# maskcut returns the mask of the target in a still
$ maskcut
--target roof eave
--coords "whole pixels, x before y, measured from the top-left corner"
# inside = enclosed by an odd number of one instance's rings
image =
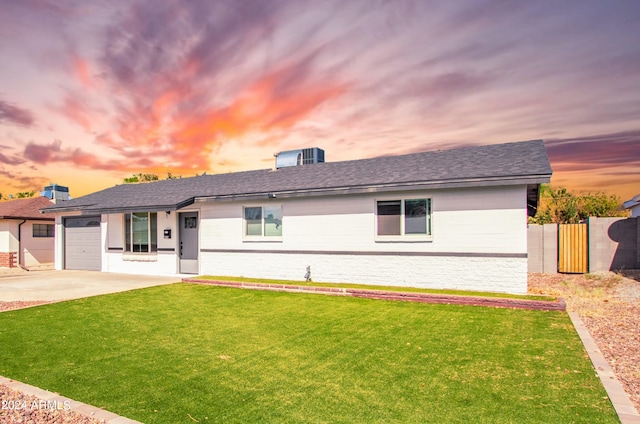
[[[40,209],[40,213],[53,214],[71,212],[75,212],[82,211],[90,207],[90,205],[79,205],[75,206],[49,207]]]
[[[623,203],[623,207],[626,209],[630,209],[639,205],[640,205],[640,201],[628,201]]]
[[[341,195],[375,193],[382,192],[392,192],[412,190],[446,189],[455,188],[478,187],[513,185],[526,185],[548,183],[552,174],[541,174],[539,175],[532,175],[508,177],[500,177],[439,181],[425,181],[356,186],[305,189],[285,191],[256,192],[251,193],[195,197],[195,203],[243,200],[257,200],[279,198],[313,197],[318,196]]]
[[[177,211],[194,203],[194,198],[189,198],[175,204],[161,204],[138,206],[107,207],[99,207],[94,205],[87,207],[77,207],[70,210],[62,210],[58,212],[81,212],[82,215],[107,214],[132,213],[137,212]]]
[[[55,221],[55,218],[42,216],[43,217],[25,216],[0,216],[0,219],[7,220],[23,220],[44,221]]]

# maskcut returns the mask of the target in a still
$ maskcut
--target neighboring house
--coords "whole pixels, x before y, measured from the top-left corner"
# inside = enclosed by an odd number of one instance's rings
[[[631,217],[640,217],[640,194],[637,195],[631,199],[624,202],[623,205],[625,209],[629,209],[631,212]]]
[[[43,214],[38,211],[44,207],[53,206],[52,201],[45,197],[34,197],[14,200],[0,203],[0,267],[22,267],[26,268],[54,264],[54,226],[55,216],[51,214]]]
[[[201,274],[303,280],[308,266],[314,281],[343,282],[524,293],[527,289],[527,216],[536,213],[540,183],[549,182],[552,173],[543,141],[537,140],[349,161],[305,164],[306,160],[286,152],[278,157],[281,168],[193,177],[140,184],[123,184],[43,209],[56,215],[57,235],[55,261],[56,269],[85,269],[142,274]]]

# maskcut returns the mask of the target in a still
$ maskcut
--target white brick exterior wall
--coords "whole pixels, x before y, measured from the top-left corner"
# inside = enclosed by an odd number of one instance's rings
[[[519,293],[525,293],[527,288],[527,243],[526,186],[472,188],[318,197],[312,198],[266,199],[262,201],[198,202],[187,209],[199,212],[199,274],[302,280],[309,265],[314,281],[363,283],[396,286],[404,285],[434,288],[448,288]],[[136,256],[116,250],[123,247],[123,214],[103,215],[103,271],[154,274],[177,274],[179,233],[177,224],[178,212],[158,211],[158,254]],[[403,198],[429,198],[432,202],[432,236],[429,241],[381,241],[376,236],[376,201]],[[283,210],[281,239],[248,240],[243,237],[243,207],[281,205]],[[172,229],[172,239],[163,239],[163,229]]]
[[[201,249],[329,250],[334,251],[410,252],[509,253],[527,254],[526,233],[527,220],[526,211],[526,187],[520,186],[415,192],[399,192],[394,194],[341,196],[301,199],[266,199],[262,202],[203,203],[201,209]],[[380,200],[431,197],[433,210],[433,236],[431,242],[376,242],[375,229],[375,201]],[[272,205],[282,205],[284,214],[282,242],[248,242],[243,240],[242,208],[246,206]]]
[[[119,252],[105,252],[103,256],[102,266],[104,271],[131,274],[156,275],[174,275],[178,273],[176,269],[177,263],[176,254],[173,252],[158,252],[157,254],[145,255],[135,255]]]
[[[397,193],[302,199],[266,199],[262,202],[207,203],[202,208],[200,274],[225,275],[302,280],[307,266],[311,265],[312,277],[315,281],[362,283],[525,293],[527,273],[526,216],[526,186]],[[433,238],[425,242],[381,242],[375,238],[375,201],[408,197],[432,199],[433,215]],[[281,204],[284,212],[282,241],[243,241],[242,207]],[[280,254],[264,252],[285,251]]]
[[[176,225],[177,213],[173,212],[167,214],[160,210],[157,214],[157,224],[158,232],[157,239],[159,252],[151,254],[141,254],[116,251],[124,248],[124,223],[122,214],[115,214],[103,215],[102,221],[107,223],[104,245],[108,247],[104,254],[102,263],[103,271],[134,274],[159,275],[172,275],[177,274],[177,259],[176,252],[178,239]],[[165,229],[171,229],[171,239],[165,239],[163,235]]]
[[[267,278],[303,281],[307,266],[311,266],[311,276],[314,281],[339,283],[344,282],[391,286],[407,286],[425,288],[439,288],[514,293],[526,293],[527,265],[527,258],[506,258],[431,256],[406,256],[350,255],[254,253],[212,253],[202,252],[201,273],[207,275],[232,276],[242,276],[252,278]]]

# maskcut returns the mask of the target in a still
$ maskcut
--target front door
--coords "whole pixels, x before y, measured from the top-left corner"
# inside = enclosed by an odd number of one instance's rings
[[[191,274],[198,274],[199,270],[198,257],[199,250],[198,245],[198,212],[183,212],[179,214],[179,263],[180,273]]]

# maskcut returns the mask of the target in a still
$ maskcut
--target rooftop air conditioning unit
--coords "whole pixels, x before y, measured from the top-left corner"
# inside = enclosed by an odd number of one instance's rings
[[[276,155],[276,168],[290,167],[311,164],[320,163],[325,161],[325,155],[324,150],[317,148],[308,148],[281,152]]]
[[[58,201],[63,201],[70,200],[69,187],[63,186],[56,184],[51,184],[48,186],[44,187],[44,191],[40,191],[40,196],[46,197],[50,199],[55,203]]]

